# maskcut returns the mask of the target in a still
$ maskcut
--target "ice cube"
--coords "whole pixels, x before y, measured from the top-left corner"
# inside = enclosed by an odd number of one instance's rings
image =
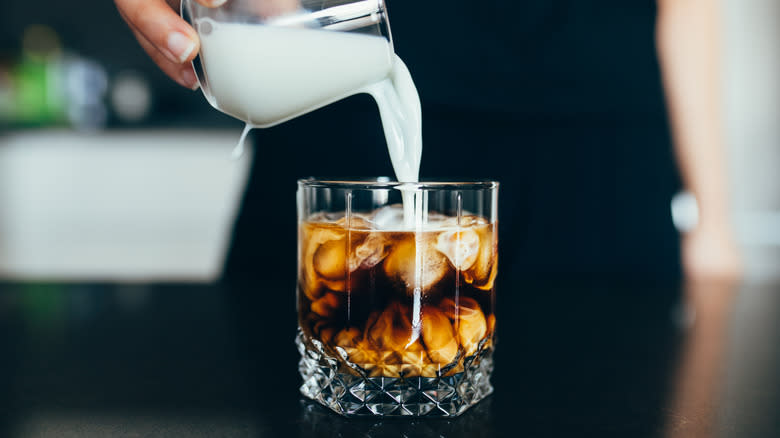
[[[370,220],[368,217],[360,213],[351,213],[348,217],[346,216],[342,217],[336,221],[336,224],[346,229],[355,230],[371,230],[375,228],[374,224]]]
[[[490,314],[487,318],[486,325],[487,323],[487,333],[491,334],[491,337],[487,340],[486,341],[484,345],[484,348],[490,348],[492,345],[492,334],[496,333],[495,332],[495,329],[496,319],[494,314]]]
[[[452,217],[435,211],[428,211],[426,215],[427,222],[430,226],[430,228],[435,228],[438,226],[444,226],[448,224]]]
[[[474,299],[463,296],[458,298],[458,306],[451,298],[446,298],[442,300],[441,306],[447,316],[454,321],[460,344],[463,348],[466,356],[470,356],[476,353],[479,344],[485,336],[487,332],[487,322],[479,305]]]
[[[471,227],[475,227],[488,224],[488,220],[483,217],[471,214],[462,214],[459,218],[455,216],[447,216],[445,220],[444,219],[444,224],[448,226],[456,226],[464,228]]]
[[[429,356],[432,361],[441,365],[449,364],[456,359],[458,352],[458,344],[455,331],[447,316],[442,311],[435,307],[427,306],[423,308],[422,317],[422,333],[424,342]]]
[[[338,211],[336,212],[319,212],[313,213],[306,218],[306,223],[317,224],[333,224],[338,225],[343,228],[362,229],[370,229],[372,228],[369,215],[358,212],[351,212],[348,217],[344,211]]]
[[[412,324],[409,318],[409,308],[398,303],[395,303],[388,306],[379,316],[374,323],[369,329],[366,338],[381,350],[389,352],[402,352],[411,341],[413,336]]]
[[[407,237],[392,245],[383,265],[387,277],[403,284],[410,294],[417,290],[423,293],[430,291],[431,287],[443,279],[449,270],[447,258],[435,248],[435,241],[431,236],[424,234],[418,234],[413,237]]]
[[[330,290],[343,291],[347,289],[346,285],[347,273],[355,271],[362,266],[370,268],[381,262],[387,252],[386,236],[382,233],[367,231],[373,226],[365,218],[353,216],[348,225],[345,218],[334,224],[310,224],[307,238],[303,256],[304,265],[304,276],[309,289],[324,285]],[[353,227],[346,230],[347,226]]]
[[[496,319],[494,314],[491,314],[487,319],[487,328],[490,333],[493,333],[495,329]]]
[[[357,342],[354,346],[348,347],[342,347],[347,354],[349,361],[366,370],[372,369],[378,360],[379,358],[377,353],[373,347],[368,341],[364,339]]]
[[[351,327],[342,330],[338,333],[334,339],[335,345],[342,347],[352,347],[356,346],[358,342],[362,339],[362,331],[355,327]]]
[[[481,290],[490,291],[493,287],[497,271],[497,264],[498,258],[497,243],[494,226],[481,226],[475,228],[480,237],[480,247],[478,256],[473,266],[468,270],[463,273],[463,277],[466,282]]]
[[[402,204],[392,204],[394,205],[389,205],[376,210],[371,220],[375,227],[380,230],[402,230],[404,227],[404,212]]]
[[[352,273],[360,267],[371,268],[375,266],[384,259],[387,254],[387,249],[388,243],[386,233],[370,232],[361,243],[356,246],[350,255],[349,262],[349,268]]]
[[[344,268],[341,268],[341,278],[336,278],[339,270],[339,265],[344,266],[345,249],[342,249],[339,255],[339,249],[343,247],[347,233],[342,228],[332,225],[319,223],[306,225],[303,230],[303,240],[304,244],[302,257],[303,261],[303,285],[304,291],[308,298],[314,300],[318,299],[322,293],[323,284],[330,290],[345,291],[345,283],[343,279]]]
[[[321,276],[328,280],[342,280],[346,277],[347,238],[339,238],[341,239],[327,241],[318,247],[313,254],[313,262],[314,270]]]
[[[487,225],[488,221],[483,217],[469,214],[465,214],[460,216],[461,217],[459,222],[460,226],[469,227],[481,225]]]
[[[311,310],[315,313],[323,317],[329,317],[333,315],[339,307],[341,303],[339,298],[336,294],[332,293],[325,293],[322,297],[311,303]]]
[[[441,232],[438,236],[436,244],[436,249],[447,257],[454,268],[460,270],[467,270],[473,266],[476,261],[479,254],[480,246],[480,238],[476,231],[469,228],[463,229],[449,230]]]

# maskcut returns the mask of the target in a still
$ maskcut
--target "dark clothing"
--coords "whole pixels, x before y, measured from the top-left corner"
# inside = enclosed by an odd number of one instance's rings
[[[421,178],[493,178],[501,182],[499,209],[500,286],[523,276],[612,274],[674,280],[680,275],[679,240],[671,222],[669,203],[678,186],[654,41],[655,1],[569,0],[526,2],[498,1],[433,3],[392,1],[388,4],[395,49],[409,67],[422,99],[424,147]],[[295,179],[307,176],[393,176],[375,103],[365,95],[355,96],[273,128],[255,131],[256,157],[225,273],[227,280],[257,278],[268,266],[284,287],[293,287],[295,276]]]

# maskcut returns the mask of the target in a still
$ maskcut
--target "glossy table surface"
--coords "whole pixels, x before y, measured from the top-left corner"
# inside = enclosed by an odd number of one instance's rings
[[[438,437],[615,436],[626,437],[780,437],[780,286],[763,284],[745,284],[734,287],[716,283],[671,287],[638,281],[621,282],[595,278],[586,282],[533,282],[500,291],[493,395],[457,419],[345,419],[302,399],[298,392],[297,353],[293,343],[296,324],[293,293],[273,295],[259,287],[168,285],[0,284],[0,437],[213,437],[295,436]]]

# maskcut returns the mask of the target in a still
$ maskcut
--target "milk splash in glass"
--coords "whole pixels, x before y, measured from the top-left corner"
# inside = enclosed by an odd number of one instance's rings
[[[209,89],[206,95],[212,105],[221,111],[248,123],[232,156],[240,158],[245,138],[250,129],[270,127],[360,92],[370,94],[377,102],[392,164],[398,181],[412,183],[419,181],[419,171],[422,148],[421,108],[418,94],[407,67],[393,52],[389,42],[385,37],[333,31],[218,22],[205,18],[198,21],[201,44],[201,55]],[[415,214],[417,200],[413,184],[403,194],[405,227],[410,227],[421,218]]]

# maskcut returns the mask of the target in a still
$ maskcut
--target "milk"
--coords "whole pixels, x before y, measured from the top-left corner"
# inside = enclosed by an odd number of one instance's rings
[[[418,182],[422,149],[422,120],[420,99],[410,74],[405,64],[396,55],[392,70],[388,77],[379,83],[371,85],[364,90],[373,96],[378,105],[389,153],[396,178],[400,182]],[[401,188],[404,211],[404,225],[408,228],[422,225],[427,206],[423,205],[423,193],[416,191],[414,184]]]
[[[219,110],[259,128],[270,127],[356,93],[360,89],[385,79],[393,67],[393,54],[386,38],[343,32],[218,22],[208,19],[198,21],[201,41],[201,53],[211,103]],[[209,28],[211,32],[205,33],[203,28]]]
[[[202,18],[197,24],[200,32],[202,61],[206,77],[204,93],[211,104],[220,111],[248,123],[233,156],[240,156],[244,140],[250,129],[270,127],[352,95],[360,93],[369,93],[377,102],[392,164],[398,181],[413,183],[418,181],[422,147],[421,108],[418,94],[407,67],[393,52],[389,42],[384,37],[336,31],[217,22]],[[407,189],[402,189],[405,225],[411,226],[421,218],[422,204],[416,200],[414,185],[410,184]]]

